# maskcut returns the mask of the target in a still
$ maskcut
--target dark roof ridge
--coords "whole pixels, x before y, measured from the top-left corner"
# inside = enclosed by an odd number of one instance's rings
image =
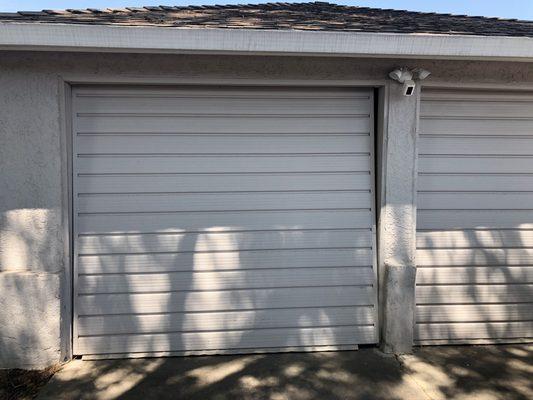
[[[378,8],[352,5],[340,5],[333,3],[318,1],[293,3],[279,2],[248,4],[185,5],[181,6],[166,5],[135,7],[95,9],[96,8],[58,10],[22,11],[15,13],[0,13],[0,23],[16,22],[35,23],[50,23],[129,26],[155,26],[171,28],[206,28],[293,30],[306,31],[310,30],[383,33],[415,33],[457,35],[533,37],[533,21],[493,17],[472,16]]]
[[[112,8],[100,9],[93,8],[81,9],[49,10],[48,9],[40,10],[9,12],[0,12],[1,15],[17,14],[25,16],[36,16],[53,13],[58,14],[72,13],[75,14],[89,13],[122,12],[139,12],[156,11],[167,12],[196,9],[221,9],[262,7],[266,6],[275,7],[283,6],[283,7],[319,5],[322,6],[335,7],[347,10],[364,10],[380,12],[396,12],[405,14],[443,16],[459,18],[465,18],[486,19],[491,20],[528,23],[532,23],[533,21],[513,18],[506,18],[494,16],[479,16],[460,14],[432,12],[409,10],[350,5],[344,5],[328,2],[318,1],[312,2],[277,2],[234,4],[194,5],[161,5],[118,8],[116,9]]]

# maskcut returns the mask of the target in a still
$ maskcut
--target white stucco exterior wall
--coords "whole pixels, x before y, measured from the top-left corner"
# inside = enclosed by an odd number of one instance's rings
[[[0,73],[0,185],[0,327],[0,366],[5,367],[39,368],[58,361],[60,357],[59,343],[60,279],[65,267],[61,223],[62,196],[61,187],[60,132],[58,128],[58,81],[38,71],[30,74],[21,69],[11,69]]]
[[[65,273],[70,266],[65,248],[68,244],[63,217],[68,210],[65,198],[66,187],[62,176],[66,168],[61,108],[62,76],[76,76],[134,79],[145,77],[168,79],[249,79],[312,80],[322,81],[347,80],[387,84],[387,73],[396,66],[423,67],[433,72],[431,81],[521,85],[533,82],[533,65],[523,63],[417,61],[340,58],[179,55],[85,54],[22,52],[2,52],[0,56],[0,199],[0,324],[0,367],[37,368],[58,362],[68,354],[68,336],[64,329],[69,325],[67,288],[70,284]],[[391,128],[412,123],[412,115],[403,120],[394,114],[394,109],[405,100],[391,93],[388,104],[390,134],[388,151],[382,155],[382,165],[386,165],[386,156],[395,155],[396,168],[386,168],[383,182],[390,184],[389,192],[399,185],[411,188],[413,184],[401,169],[402,163],[413,171],[414,142],[398,142],[403,131]],[[409,232],[414,232],[414,205],[410,197],[403,199],[395,198],[394,202],[411,211],[405,215],[400,234],[384,231],[378,241],[378,245],[389,236],[391,245],[379,263],[394,261],[399,266],[412,266]],[[396,221],[396,216],[386,214],[384,221]],[[382,198],[392,203],[390,195]],[[407,110],[414,110],[409,103]]]

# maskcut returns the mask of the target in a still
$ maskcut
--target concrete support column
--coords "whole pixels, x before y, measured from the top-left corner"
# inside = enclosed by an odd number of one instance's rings
[[[65,242],[63,218],[64,192],[62,182],[62,157],[66,153],[62,147],[60,116],[58,96],[58,73],[46,73],[26,70],[26,62],[20,62],[18,66],[6,67],[2,58],[0,78],[0,171],[0,368],[11,368],[40,369],[61,361],[61,319],[68,316],[61,313],[62,302],[69,305],[71,298],[62,298],[62,282],[69,285],[66,273],[68,266],[65,257]]]
[[[387,100],[384,107],[383,144],[381,155],[381,210],[379,222],[380,258],[380,306],[382,345],[383,352],[399,354],[412,352],[414,326],[416,265],[415,261],[416,239],[416,173],[418,117],[420,90],[418,84],[412,96],[404,96],[402,85],[391,81],[385,95]]]

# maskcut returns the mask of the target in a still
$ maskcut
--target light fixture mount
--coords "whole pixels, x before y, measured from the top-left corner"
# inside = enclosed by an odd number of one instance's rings
[[[414,94],[416,85],[416,80],[423,80],[427,78],[430,74],[430,72],[424,69],[420,68],[411,69],[404,67],[394,69],[394,70],[389,73],[389,77],[393,80],[403,85],[403,96],[411,96]]]

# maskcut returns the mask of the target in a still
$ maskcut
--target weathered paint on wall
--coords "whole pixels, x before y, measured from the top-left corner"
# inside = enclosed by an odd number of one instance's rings
[[[384,80],[389,71],[397,66],[424,67],[432,72],[432,80],[453,83],[467,82],[504,83],[533,82],[533,65],[524,63],[445,62],[441,61],[390,60],[337,58],[182,55],[81,54],[25,52],[2,52],[0,56],[0,191],[0,326],[9,328],[0,330],[0,366],[38,367],[60,361],[60,322],[59,301],[65,268],[70,268],[65,259],[62,214],[64,206],[62,171],[65,167],[62,163],[60,99],[61,85],[58,76],[71,75],[89,75],[96,76],[115,75],[135,77],[208,78],[312,79],[327,80],[335,79]],[[394,241],[396,233],[386,230],[381,240]],[[413,161],[405,158],[406,167]],[[65,303],[71,299],[61,298]]]

